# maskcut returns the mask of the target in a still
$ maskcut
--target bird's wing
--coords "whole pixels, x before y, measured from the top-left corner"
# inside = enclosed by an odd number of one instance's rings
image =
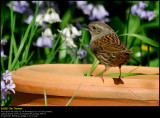
[[[101,49],[103,50],[102,54],[103,52],[106,53],[104,52],[111,53],[121,53],[119,52],[128,53],[132,53],[132,51],[127,50],[119,38],[116,33],[114,33],[106,35],[99,39],[99,42],[101,42]]]

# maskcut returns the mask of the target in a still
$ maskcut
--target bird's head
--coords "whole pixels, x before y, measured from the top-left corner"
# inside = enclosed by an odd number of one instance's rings
[[[113,32],[112,28],[109,28],[111,27],[106,24],[102,22],[98,21],[94,21],[92,22],[87,26],[84,27],[89,30],[93,40],[94,39],[100,38],[105,35]]]

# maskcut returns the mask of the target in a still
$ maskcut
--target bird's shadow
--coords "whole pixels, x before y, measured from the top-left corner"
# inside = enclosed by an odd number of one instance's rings
[[[124,84],[124,83],[121,78],[113,78],[114,83],[115,85]]]

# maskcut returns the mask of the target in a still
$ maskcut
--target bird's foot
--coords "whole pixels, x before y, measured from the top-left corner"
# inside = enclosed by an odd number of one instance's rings
[[[104,83],[104,80],[103,75],[97,75],[99,76],[96,75],[95,77],[100,77],[101,78],[103,83]]]
[[[121,78],[121,77],[117,78],[113,78],[114,82],[114,84],[119,85],[120,84],[124,84],[124,83]]]

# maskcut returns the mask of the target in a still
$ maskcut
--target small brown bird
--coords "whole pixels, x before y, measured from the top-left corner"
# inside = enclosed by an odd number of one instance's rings
[[[105,70],[100,76],[104,83],[103,74],[107,69],[109,67],[114,67],[118,66],[120,71],[120,75],[118,80],[121,80],[121,66],[125,63],[131,58],[129,54],[130,53],[132,53],[132,51],[127,50],[117,35],[112,28],[108,25],[99,21],[93,21],[95,22],[91,22],[88,26],[84,27],[86,28],[90,31],[91,37],[90,46],[91,44],[91,49],[94,54],[96,57],[100,62],[100,63],[105,65]]]

